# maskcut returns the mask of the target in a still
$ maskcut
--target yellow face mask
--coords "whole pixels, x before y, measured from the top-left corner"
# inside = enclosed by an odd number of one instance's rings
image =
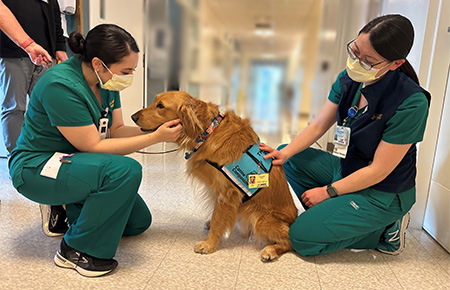
[[[358,60],[358,59],[353,60],[349,57],[348,56],[346,68],[347,73],[352,80],[356,82],[370,82],[380,78],[382,75],[376,77],[376,74],[382,69],[388,66],[391,63],[389,63],[385,66],[379,69],[372,68],[372,69],[368,71],[363,68],[360,64]]]
[[[103,83],[98,74],[94,69],[94,73],[95,72],[100,83],[100,86],[104,89],[112,91],[120,91],[130,86],[131,86],[133,80],[133,76],[132,74],[128,75],[118,75],[111,72],[106,65],[102,62],[102,63],[107,70],[112,74],[112,78],[107,81],[107,82]]]

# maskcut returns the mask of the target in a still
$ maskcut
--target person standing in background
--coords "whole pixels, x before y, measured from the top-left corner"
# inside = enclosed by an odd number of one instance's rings
[[[47,51],[50,57],[57,61],[65,61],[67,57],[65,50],[65,41],[61,27],[61,20],[58,2],[55,0],[3,0],[2,6],[5,5],[13,14],[22,28],[29,37],[17,44],[2,30],[0,34],[0,87],[1,109],[1,120],[5,145],[9,154],[14,148],[24,120],[24,114],[26,110],[27,98],[37,80],[47,68],[41,64],[36,65],[30,58],[27,52],[25,52],[26,48],[34,43],[38,44]]]
[[[0,85],[1,121],[4,143],[9,155],[16,145],[24,120],[24,116],[27,106],[27,99],[40,76],[51,66],[59,62],[65,61],[67,57],[65,50],[65,40],[61,26],[61,19],[59,5],[57,0],[0,0]],[[68,228],[65,220],[65,211],[62,206],[51,206],[41,205],[41,210],[43,222],[43,231],[47,236],[63,235]]]
[[[34,42],[27,44],[27,40],[30,38],[26,32],[23,29],[9,8],[0,0],[0,30],[5,34],[18,46],[22,48],[29,56],[32,62],[37,65],[45,65],[51,61],[51,57],[45,49],[44,49],[38,44]]]

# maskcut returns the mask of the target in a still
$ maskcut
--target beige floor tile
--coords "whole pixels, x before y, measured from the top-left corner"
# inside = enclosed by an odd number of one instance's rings
[[[321,289],[316,279],[312,279],[307,275],[296,269],[290,269],[290,276],[292,277],[287,278],[286,275],[278,275],[278,271],[273,273],[263,274],[259,273],[255,273],[250,270],[246,271],[240,271],[236,285],[235,289],[240,290],[255,290],[259,289],[270,290],[277,290],[284,289],[282,290],[295,289],[308,290],[317,289],[317,290]]]
[[[9,251],[0,257],[0,289],[50,289],[53,284],[60,279],[65,277],[66,273],[53,264],[53,258],[59,246],[60,239],[44,238],[40,241],[23,238],[8,239],[8,243]]]
[[[450,276],[440,265],[411,234],[407,232],[405,249],[399,256],[382,255],[385,260],[397,279],[404,289],[450,289]]]
[[[224,261],[219,259],[212,263],[196,263],[191,260],[193,254],[184,256],[180,255],[175,257],[165,259],[153,276],[148,282],[145,289],[161,289],[165,290],[174,289],[218,289],[222,290],[229,289],[235,289],[238,272],[239,259],[234,261],[226,260]]]
[[[18,193],[16,195],[10,198],[2,200],[2,205],[0,205],[0,238],[11,238],[22,237],[25,239],[32,239],[34,240],[46,237],[41,230],[41,220],[39,206],[37,203],[28,200]]]
[[[450,276],[450,253],[448,252],[433,239],[427,232],[422,229],[412,229],[408,231],[412,234],[412,235],[425,249],[439,264]]]
[[[374,250],[355,252],[348,249],[344,249],[337,252],[321,256],[315,257],[315,262],[317,266],[317,270],[319,277],[321,289],[329,289],[331,290],[338,289],[401,289],[401,286],[396,279],[395,275],[389,268],[385,260],[381,257],[381,253]]]

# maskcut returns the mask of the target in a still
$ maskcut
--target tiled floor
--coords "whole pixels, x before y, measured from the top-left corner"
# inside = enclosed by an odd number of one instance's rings
[[[57,268],[52,259],[61,239],[46,237],[41,230],[39,207],[18,194],[11,185],[6,168],[6,159],[0,159],[0,289],[333,289],[450,289],[450,255],[421,229],[410,229],[407,233],[407,247],[400,256],[388,256],[373,250],[358,252],[343,250],[324,256],[305,258],[293,253],[286,254],[276,261],[267,264],[260,261],[258,247],[234,235],[222,240],[217,251],[209,255],[200,255],[193,252],[193,245],[205,237],[203,223],[207,217],[189,182],[183,176],[185,162],[181,154],[145,155],[136,153],[131,156],[141,162],[144,172],[140,193],[146,201],[153,215],[153,224],[143,235],[122,239],[116,257],[120,264],[112,274],[98,278],[84,278],[72,270]]]

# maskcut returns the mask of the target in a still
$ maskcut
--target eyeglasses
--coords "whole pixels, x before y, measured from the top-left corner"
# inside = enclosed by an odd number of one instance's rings
[[[357,56],[357,54],[352,48],[356,40],[356,38],[355,38],[347,44],[347,53],[349,57],[353,60],[358,60],[362,68],[368,71],[370,71],[373,67],[382,63],[386,61],[386,60],[373,64],[364,60],[363,60]]]

